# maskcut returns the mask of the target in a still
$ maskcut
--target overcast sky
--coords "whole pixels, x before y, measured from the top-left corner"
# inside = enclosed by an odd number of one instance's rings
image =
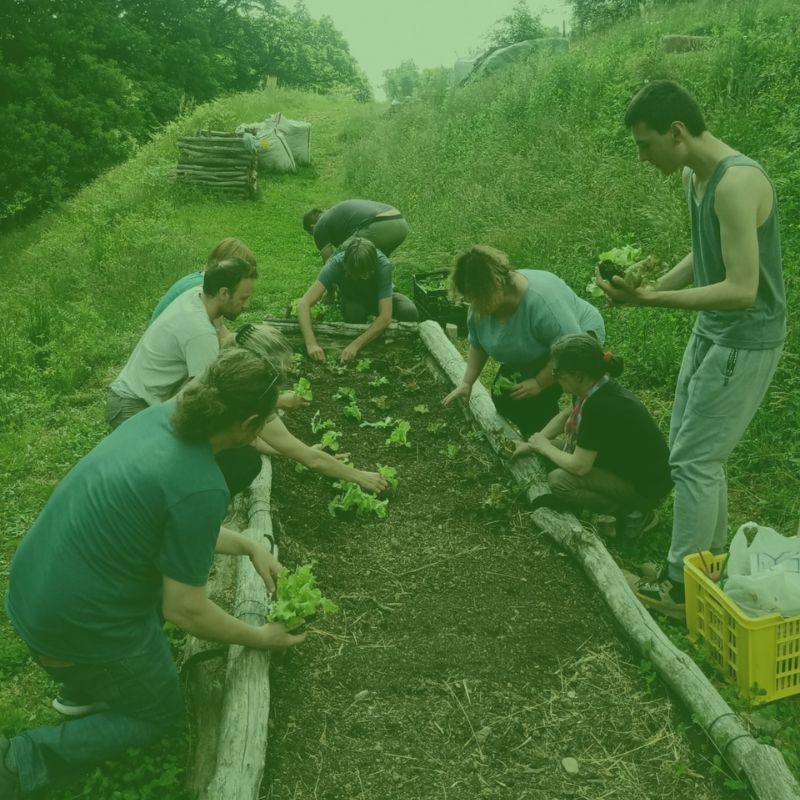
[[[349,43],[351,52],[365,71],[375,90],[383,97],[379,90],[384,70],[397,66],[404,60],[412,59],[421,68],[452,65],[460,57],[468,55],[472,50],[486,48],[486,35],[496,21],[509,13],[515,4],[515,0],[304,0],[309,11],[313,17],[328,15]],[[528,0],[532,13],[539,13],[545,26],[569,24],[570,12],[567,0]]]

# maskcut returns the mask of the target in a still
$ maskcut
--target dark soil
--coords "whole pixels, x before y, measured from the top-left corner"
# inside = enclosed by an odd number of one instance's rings
[[[274,459],[273,500],[283,563],[289,566],[314,560],[321,590],[341,606],[339,613],[316,622],[305,644],[273,660],[270,741],[262,797],[278,800],[457,798],[592,798],[723,798],[708,761],[691,747],[665,697],[653,691],[620,640],[601,601],[579,568],[530,525],[523,505],[514,495],[504,469],[473,431],[459,407],[441,407],[446,388],[429,373],[420,344],[377,344],[367,350],[373,368],[334,375],[327,366],[304,363],[299,369],[311,382],[315,399],[311,408],[286,417],[289,429],[309,443],[318,440],[309,429],[314,410],[334,421],[356,466],[370,470],[383,463],[397,468],[400,486],[390,497],[387,519],[336,520],[326,508],[335,491],[329,481],[313,473],[296,474],[293,463]],[[366,429],[341,414],[345,403],[331,398],[342,385],[354,388],[365,420],[375,421],[388,415],[410,421],[409,448],[385,444],[389,431]],[[368,382],[381,374],[389,378],[390,385],[371,389]],[[578,774],[569,774],[561,760],[575,758]]]

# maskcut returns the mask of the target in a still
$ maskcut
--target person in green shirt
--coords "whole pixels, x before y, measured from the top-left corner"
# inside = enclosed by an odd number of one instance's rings
[[[239,347],[222,352],[176,399],[147,408],[114,431],[78,463],[59,484],[17,550],[11,566],[5,610],[37,662],[63,687],[59,694],[79,710],[100,712],[51,726],[22,731],[11,739],[0,737],[0,797],[9,800],[37,791],[134,747],[154,742],[183,717],[183,705],[177,671],[162,627],[162,617],[191,634],[207,640],[261,649],[284,648],[300,643],[304,637],[291,635],[282,624],[247,625],[210,601],[206,586],[214,553],[248,556],[271,593],[281,566],[264,546],[221,526],[231,497],[214,454],[248,444],[275,409],[284,364]]]

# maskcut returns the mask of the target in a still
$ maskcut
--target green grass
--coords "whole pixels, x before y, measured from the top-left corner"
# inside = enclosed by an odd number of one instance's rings
[[[272,91],[230,97],[199,109],[189,117],[170,125],[130,161],[104,174],[64,207],[25,229],[0,239],[0,277],[4,286],[5,326],[0,338],[0,507],[3,521],[0,542],[0,592],[5,594],[10,556],[62,476],[107,433],[104,417],[105,388],[130,353],[160,295],[180,276],[204,266],[207,254],[222,237],[239,236],[258,257],[260,276],[247,319],[259,319],[266,313],[282,315],[292,299],[298,297],[314,279],[320,265],[315,246],[300,224],[303,212],[313,205],[331,205],[345,195],[339,155],[347,140],[379,107],[361,108],[345,98]],[[269,176],[261,180],[257,201],[228,201],[173,185],[177,137],[200,128],[231,129],[240,122],[258,120],[277,110],[312,123],[312,151],[315,164],[292,176]],[[4,616],[0,619],[0,729],[7,733],[57,721],[48,704],[55,689],[30,660],[26,649]],[[178,743],[179,756],[163,756],[158,748],[98,770],[63,797],[112,797],[138,800],[150,797],[178,799],[183,743]]]
[[[260,275],[248,320],[283,311],[314,279],[320,264],[312,241],[301,228],[301,214],[312,205],[327,205],[349,196],[366,196],[396,204],[410,220],[412,234],[394,258],[399,289],[409,291],[412,272],[448,267],[459,248],[483,241],[506,250],[517,265],[552,269],[582,293],[598,252],[629,241],[666,259],[679,259],[690,246],[687,213],[677,180],[665,180],[637,163],[635,150],[619,119],[629,96],[648,78],[667,76],[683,81],[699,95],[712,131],[765,164],[780,194],[789,308],[799,301],[796,266],[800,252],[800,164],[795,157],[800,140],[800,52],[797,47],[800,10],[787,0],[721,3],[708,0],[656,13],[622,24],[601,38],[574,41],[568,54],[528,64],[452,93],[435,105],[412,104],[391,115],[338,98],[271,91],[224,98],[165,128],[129,162],[108,172],[59,210],[0,240],[0,266],[6,323],[0,336],[0,590],[5,591],[10,556],[62,475],[106,433],[103,415],[105,387],[129,354],[160,294],[178,277],[203,266],[208,251],[224,236],[242,237],[258,256]],[[257,120],[276,110],[312,122],[314,165],[293,176],[265,177],[256,202],[228,201],[178,188],[172,182],[178,137],[199,128],[231,129],[240,122]],[[751,518],[792,534],[800,509],[796,488],[800,452],[795,427],[800,414],[800,352],[797,328],[792,326],[785,356],[767,399],[729,464],[731,528]],[[604,308],[611,349],[627,358],[626,382],[643,397],[665,430],[668,424],[674,380],[692,319],[686,313]],[[4,618],[0,624],[0,729],[9,732],[55,720],[48,704],[52,689]],[[153,752],[105,767],[63,797],[110,797],[118,785],[123,798],[179,797],[180,760]],[[659,44],[662,33],[712,33],[716,43],[710,50],[682,55],[663,54]],[[787,703],[774,711],[785,725],[775,740],[797,772],[800,714]],[[669,510],[649,544],[622,557],[664,556],[669,536]],[[673,639],[688,647],[681,634],[669,627]]]

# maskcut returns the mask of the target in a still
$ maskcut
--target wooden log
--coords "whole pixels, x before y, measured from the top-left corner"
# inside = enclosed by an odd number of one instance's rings
[[[248,182],[243,180],[221,179],[217,179],[205,178],[200,176],[188,175],[177,173],[178,178],[186,182],[218,188],[234,188],[244,190],[249,186]]]
[[[214,773],[200,796],[200,800],[258,800],[266,755],[270,701],[269,671],[270,653],[231,645],[229,653],[219,731],[224,733],[219,742]],[[271,602],[263,582],[248,559],[241,557],[238,561],[238,579],[233,613],[237,618],[254,625],[263,624]],[[249,528],[243,534],[260,542],[272,542],[273,533],[270,514],[271,465],[268,459],[262,458],[262,470],[250,488]]]
[[[622,628],[654,666],[661,678],[689,709],[723,757],[739,777],[748,781],[757,797],[763,800],[799,800],[800,785],[790,772],[781,754],[776,748],[758,743],[691,658],[675,646],[637,599],[614,560],[596,535],[584,529],[572,514],[539,508],[532,513],[533,522],[556,542],[577,557]],[[455,385],[460,382],[466,364],[437,324],[423,321],[420,325],[420,336],[439,365]],[[512,473],[533,503],[547,491],[543,470],[539,462],[527,457],[510,463]],[[488,396],[482,386],[475,385],[469,408],[491,442],[497,425],[491,418],[485,403]]]
[[[187,789],[190,797],[198,797],[212,777],[219,740],[222,733],[220,726],[224,680],[224,669],[228,647],[188,636],[185,643],[181,666],[181,674],[190,729],[190,751],[186,773]],[[236,577],[235,560],[228,556],[217,556],[215,560],[215,569],[209,584],[209,595],[215,602],[224,603],[222,598],[233,593]]]
[[[351,339],[357,337],[368,328],[369,324],[358,324],[339,322],[332,323],[316,322],[314,326],[315,335],[329,336],[332,340]],[[418,322],[392,322],[377,341],[383,339],[387,341],[412,338],[417,334]],[[271,325],[282,332],[287,338],[302,341],[302,337],[298,321],[268,317],[261,320]]]
[[[536,483],[532,485],[532,490],[541,495],[550,493],[546,483],[546,475],[538,460],[530,456],[509,460],[510,454],[513,450],[513,440],[521,438],[519,433],[502,417],[497,413],[489,391],[477,381],[473,388],[469,403],[469,411],[484,431],[491,447],[505,460],[510,471],[521,482],[526,482],[531,469],[538,470]],[[453,385],[459,385],[462,381],[466,365],[463,358],[439,324],[431,320],[419,323],[419,335]]]

